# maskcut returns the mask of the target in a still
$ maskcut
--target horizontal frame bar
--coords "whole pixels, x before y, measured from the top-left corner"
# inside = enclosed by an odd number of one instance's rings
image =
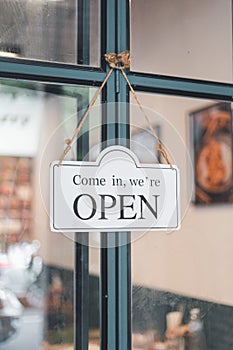
[[[86,66],[63,64],[39,61],[35,61],[20,59],[12,59],[0,58],[0,77],[4,78],[28,80],[42,82],[48,82],[96,86],[100,85],[107,74],[100,68]],[[220,99],[226,101],[233,101],[233,84],[215,82],[198,80],[165,76],[136,72],[129,72],[128,77],[135,90],[140,91],[178,95],[211,99]]]
[[[72,65],[66,65],[54,63],[27,60],[15,59],[0,59],[0,77],[17,79],[42,81],[42,82],[46,81],[58,83],[63,83],[87,85],[100,85],[105,78],[106,74],[101,68],[90,67],[86,66]]]
[[[159,93],[164,93],[184,96],[188,96],[204,98],[215,99],[219,99],[227,101],[233,101],[233,86],[232,84],[198,80],[196,80],[181,78],[161,76],[150,74],[134,72],[129,72],[128,77],[135,90],[140,91]]]

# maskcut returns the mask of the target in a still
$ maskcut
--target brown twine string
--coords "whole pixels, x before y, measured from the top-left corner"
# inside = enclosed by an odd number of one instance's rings
[[[141,104],[124,70],[126,68],[130,68],[130,55],[129,51],[125,51],[118,54],[114,53],[105,54],[105,59],[108,63],[111,69],[110,69],[103,82],[91,101],[88,108],[79,123],[71,139],[64,140],[67,145],[59,161],[58,165],[60,165],[64,159],[67,153],[70,151],[72,144],[78,135],[87,117],[104,87],[111,75],[114,69],[119,69],[127,83],[139,108],[144,116],[146,120],[150,130],[157,142],[157,149],[162,155],[168,164],[170,165],[171,169],[174,169],[169,159],[168,155],[159,138],[155,132],[150,121]]]
[[[157,149],[162,155],[168,164],[170,165],[171,169],[173,169],[173,167],[170,161],[167,153],[161,142],[154,129],[151,123],[149,118],[145,112],[137,96],[135,91],[132,86],[124,70],[124,68],[120,67],[117,68],[120,69],[120,70],[128,85],[139,108],[144,116],[146,120],[150,130],[157,142]]]

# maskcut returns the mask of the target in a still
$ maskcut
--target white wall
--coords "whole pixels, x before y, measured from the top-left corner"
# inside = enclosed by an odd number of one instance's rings
[[[232,81],[231,69],[232,61],[232,52],[231,47],[232,43],[231,26],[231,0],[131,0],[131,10],[131,46],[132,66],[133,70],[151,72],[159,74],[165,74],[213,80]]]
[[[76,113],[77,107],[77,99],[66,96],[48,94],[43,99],[43,118],[39,149],[37,156],[35,159],[34,178],[34,232],[35,238],[39,239],[41,246],[39,254],[42,256],[44,263],[54,265],[62,268],[73,269],[74,265],[74,242],[72,234],[64,235],[60,233],[55,233],[50,231],[49,214],[49,192],[50,188],[49,181],[49,166],[52,161],[59,159],[63,151],[65,144],[65,139],[70,138],[74,133],[77,123],[77,117]],[[100,111],[97,100],[97,106],[91,112],[89,116],[90,124],[90,145],[93,141],[98,142],[100,134],[100,119],[99,121]],[[99,274],[99,263],[98,250],[95,249],[90,251],[90,266],[92,273]],[[85,97],[89,96],[91,100],[96,90],[95,89],[81,88],[77,88],[77,97],[79,92]],[[76,158],[74,145],[72,149],[66,157],[66,159]]]
[[[134,69],[140,69],[146,71],[157,73],[191,76],[214,80],[232,81],[231,7],[231,0],[206,0],[202,1],[192,0],[145,0],[132,0],[132,6],[133,23],[132,52]],[[232,205],[217,205],[204,208],[190,204],[188,211],[182,222],[182,230],[169,234],[157,232],[149,233],[139,240],[133,243],[132,249],[133,261],[133,282],[145,286],[168,290],[191,296],[233,305],[233,256],[232,252],[233,242],[232,226],[233,222]],[[143,104],[168,119],[177,130],[183,140],[187,143],[187,113],[191,110],[208,105],[209,101],[158,95],[140,94],[140,99]],[[176,156],[183,178],[181,184],[183,195],[183,200],[187,199],[187,165],[182,160],[182,149]],[[162,127],[163,140],[169,149],[174,149],[175,141],[165,123]],[[136,113],[133,117],[134,123],[146,124]]]
[[[215,205],[208,207],[197,207],[190,203],[182,222],[181,230],[173,233],[151,232],[132,244],[133,268],[133,279],[134,283],[156,288],[163,289],[210,300],[216,300],[222,303],[233,304],[233,285],[232,272],[233,266],[232,247],[233,243],[232,226],[233,222],[232,205]],[[187,112],[191,110],[196,106],[206,106],[210,101],[205,101],[157,95],[140,94],[140,100],[147,106],[151,105],[152,109],[170,120],[183,140],[187,142],[187,133],[186,126]],[[185,148],[173,149],[177,145],[176,137],[167,136],[165,122],[161,131],[164,142],[173,152],[174,157],[181,171],[181,193],[183,208],[186,204],[188,180],[187,168],[188,164],[185,160]],[[136,118],[140,115],[134,114]]]
[[[35,191],[34,194],[34,230],[35,238],[39,239],[41,246],[39,253],[42,256],[44,263],[71,269],[73,268],[74,252],[74,248],[73,241],[61,234],[57,234],[50,231],[49,216],[49,166],[52,161],[58,159],[63,152],[65,135],[64,132],[64,127],[61,128],[62,118],[64,111],[62,107],[62,96],[58,97],[51,95],[44,98],[44,108],[42,130],[38,155],[35,160],[35,164],[34,173],[35,173],[34,184]]]

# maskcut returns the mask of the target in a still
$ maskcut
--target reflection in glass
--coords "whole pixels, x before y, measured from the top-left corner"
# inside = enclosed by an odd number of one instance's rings
[[[53,345],[65,344],[72,349],[74,336],[74,242],[72,237],[67,237],[61,234],[51,234],[49,227],[49,165],[52,160],[59,159],[64,147],[64,140],[72,135],[77,124],[77,115],[79,110],[85,108],[94,92],[95,88],[78,87],[47,84],[7,81],[1,80],[0,85],[0,237],[0,350],[12,350],[25,349],[36,350],[40,349],[47,350]],[[95,297],[90,305],[90,320],[94,319],[92,312],[95,312],[95,322],[90,323],[90,328],[94,328],[93,334],[99,334],[98,309],[98,283],[93,275],[90,279],[91,285],[90,289]],[[76,159],[75,145],[66,159]],[[93,260],[91,272],[97,274],[98,268]],[[95,129],[95,142],[98,143],[100,133]],[[98,124],[99,116],[95,114],[95,123]]]
[[[24,1],[12,0],[8,1],[0,0],[0,5],[1,9],[0,16],[0,56],[5,57],[16,57],[67,63],[76,63],[95,66],[99,65],[99,1],[85,1],[87,2],[72,0],[54,0]],[[83,9],[83,2],[85,6]]]
[[[160,232],[149,232],[136,241],[132,242],[132,283],[133,349],[183,349],[185,343],[188,349],[202,349],[224,349],[230,349],[233,341],[233,336],[231,330],[233,323],[233,306],[232,257],[232,249],[228,246],[233,244],[232,231],[232,204],[210,202],[202,206],[192,203],[189,191],[191,187],[190,170],[196,178],[195,166],[189,170],[189,159],[185,157],[186,149],[191,154],[201,146],[193,141],[193,134],[189,135],[190,130],[189,115],[199,111],[227,111],[227,124],[225,113],[217,114],[217,123],[211,123],[213,136],[220,127],[220,132],[228,132],[231,124],[232,107],[230,103],[225,104],[212,101],[154,94],[141,93],[139,97],[142,103],[152,110],[149,116],[152,124],[160,128],[160,135],[163,143],[180,169],[181,177],[181,209],[183,214],[180,231],[166,233]],[[132,134],[136,127],[147,132],[147,126],[140,114],[133,111],[131,115]],[[201,122],[209,124],[210,113],[201,113]],[[225,193],[220,181],[217,185],[220,192]],[[218,165],[212,169],[215,175],[219,174]],[[203,137],[205,133],[196,128],[196,133]],[[227,187],[228,196],[232,195],[232,189]],[[223,156],[228,157],[229,151],[224,150]],[[177,134],[182,142],[177,143]],[[231,168],[231,161],[226,164]],[[142,150],[145,145],[142,141]]]

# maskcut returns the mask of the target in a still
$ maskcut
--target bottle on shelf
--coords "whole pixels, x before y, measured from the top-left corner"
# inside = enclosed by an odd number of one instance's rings
[[[200,314],[200,309],[198,308],[194,308],[190,310],[190,320],[188,324],[188,326],[189,330],[187,336],[186,334],[185,349],[188,350],[207,350],[206,344],[206,340],[203,325]]]

